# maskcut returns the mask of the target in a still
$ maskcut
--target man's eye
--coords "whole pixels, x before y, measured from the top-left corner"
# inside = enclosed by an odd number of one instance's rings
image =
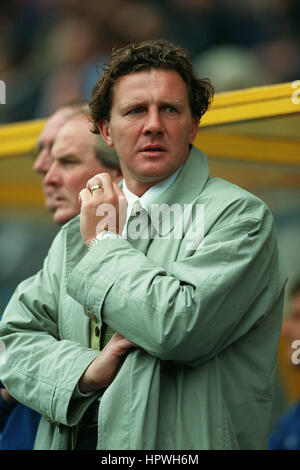
[[[61,160],[60,162],[62,166],[68,166],[74,164],[78,163],[77,162],[70,160]]]
[[[174,107],[170,106],[166,106],[165,109],[166,112],[170,114],[172,114],[176,112],[176,109]]]
[[[136,115],[142,112],[144,110],[140,107],[136,107],[138,108],[135,108],[131,110],[130,110],[128,114],[131,114]]]

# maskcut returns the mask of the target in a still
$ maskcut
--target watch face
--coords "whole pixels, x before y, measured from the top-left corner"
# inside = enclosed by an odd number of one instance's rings
[[[118,234],[110,231],[104,230],[96,236],[96,240],[98,241],[99,240],[110,239],[121,238],[121,235]]]
[[[95,246],[98,242],[98,238],[97,237],[90,241],[87,246],[89,250]]]

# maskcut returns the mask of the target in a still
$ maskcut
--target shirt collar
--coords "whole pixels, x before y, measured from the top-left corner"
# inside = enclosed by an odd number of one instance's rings
[[[178,170],[170,176],[164,180],[150,187],[140,198],[129,190],[127,187],[125,179],[123,181],[123,191],[125,196],[127,200],[127,220],[131,214],[134,203],[138,200],[142,208],[146,210],[151,204],[154,201],[164,192],[171,186],[182,169],[184,165],[183,163]]]

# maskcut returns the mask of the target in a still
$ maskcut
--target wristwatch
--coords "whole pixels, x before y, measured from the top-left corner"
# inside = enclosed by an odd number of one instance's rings
[[[97,235],[94,239],[89,242],[87,246],[88,248],[88,250],[90,250],[97,244],[99,240],[110,239],[122,238],[121,235],[118,234],[110,231],[104,230],[102,232]]]
[[[96,237],[90,241],[87,245],[88,250],[90,250],[97,244],[99,240]]]

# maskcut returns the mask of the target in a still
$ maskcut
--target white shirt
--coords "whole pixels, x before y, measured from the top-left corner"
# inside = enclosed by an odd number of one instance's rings
[[[166,179],[152,186],[140,197],[131,192],[127,187],[125,179],[123,182],[123,191],[125,196],[127,200],[127,213],[126,222],[123,229],[122,236],[124,237],[126,233],[126,229],[128,220],[130,216],[135,214],[139,206],[146,210],[151,204],[154,201],[164,192],[171,186],[180,172],[184,165],[184,163],[178,170]],[[137,200],[139,203],[137,206]]]
[[[130,191],[127,187],[125,179],[123,181],[123,192],[127,200],[127,206],[126,221],[123,228],[122,235],[117,234],[109,231],[104,230],[95,237],[99,240],[102,240],[108,238],[127,238],[127,226],[128,220],[130,216],[135,214],[141,208],[147,211],[147,206],[149,207],[153,201],[154,201],[164,192],[171,186],[182,169],[184,165],[183,163],[179,169],[170,176],[164,180],[152,186],[140,197]]]

